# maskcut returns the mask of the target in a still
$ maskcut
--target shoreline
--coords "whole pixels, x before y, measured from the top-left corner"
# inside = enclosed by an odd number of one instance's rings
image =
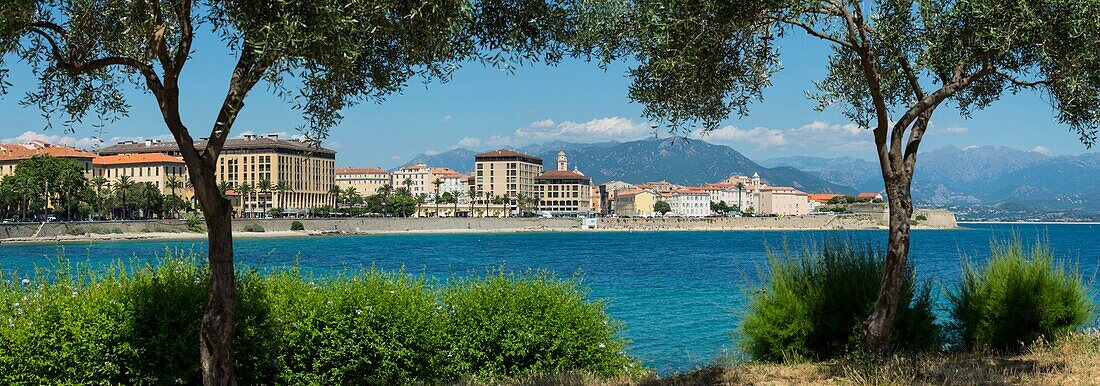
[[[595,229],[583,229],[568,219],[557,224],[541,225],[539,220],[521,219],[510,224],[491,224],[488,228],[483,223],[476,227],[469,222],[467,227],[450,226],[432,228],[427,225],[440,225],[433,219],[404,220],[405,225],[421,225],[417,226],[391,226],[386,229],[361,229],[357,227],[345,230],[324,230],[316,229],[300,231],[280,230],[270,230],[262,232],[233,231],[234,239],[290,238],[303,237],[414,235],[475,234],[552,233],[613,232],[627,233],[640,232],[746,232],[865,231],[881,231],[889,229],[884,226],[863,221],[857,222],[842,222],[829,226],[795,226],[800,224],[785,223],[744,225],[708,222],[700,219],[632,219],[628,225],[622,223],[600,226]],[[81,243],[88,242],[204,240],[207,235],[203,232],[146,232],[58,234],[33,237],[16,237],[0,238],[0,244]],[[961,226],[943,227],[914,226],[913,230],[921,231],[932,230],[966,230]],[[317,219],[316,222],[334,223],[351,220]],[[258,220],[237,220],[240,225]],[[826,225],[834,222],[830,220]]]

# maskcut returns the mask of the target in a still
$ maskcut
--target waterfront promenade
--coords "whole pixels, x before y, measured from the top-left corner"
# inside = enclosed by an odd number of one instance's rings
[[[697,231],[720,230],[837,230],[884,229],[884,218],[871,214],[850,215],[821,215],[774,217],[714,218],[599,218],[596,229],[582,229],[580,218],[322,218],[300,219],[236,219],[234,237],[294,237],[339,234],[451,233],[557,232],[590,231]],[[156,221],[38,223],[0,224],[0,242],[29,242],[170,239],[201,239],[206,237],[206,233],[188,230],[181,220],[160,220]],[[952,229],[957,227],[953,213],[943,211],[920,211],[927,219],[914,226],[918,229]],[[305,229],[301,231],[291,231],[291,224],[295,221],[301,222]],[[251,232],[239,231],[250,226],[255,229],[258,224],[264,232]]]

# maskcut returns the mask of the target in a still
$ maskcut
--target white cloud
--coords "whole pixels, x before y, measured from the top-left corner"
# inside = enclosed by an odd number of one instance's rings
[[[480,147],[483,141],[479,138],[473,137],[463,137],[456,145],[455,147],[458,148],[474,149]]]
[[[453,119],[452,115],[448,114],[441,118],[440,122],[444,124],[448,124],[452,122],[454,120]]]
[[[1,139],[1,143],[20,144],[25,144],[34,141],[38,141],[58,145],[88,149],[103,145],[103,141],[96,137],[84,137],[80,138],[68,136],[56,135],[46,135],[41,132],[31,131],[26,131],[15,137]]]
[[[809,124],[805,125],[795,131],[797,131],[811,136],[815,135],[836,136],[856,136],[864,134],[864,131],[857,125],[850,123],[842,125],[834,124],[822,121],[814,121]]]
[[[698,137],[707,140],[712,140],[716,142],[746,142],[754,144],[759,148],[782,147],[787,145],[788,141],[784,133],[780,130],[761,127],[757,127],[747,130],[743,130],[733,126],[727,126],[708,132],[699,132]]]
[[[875,148],[874,145],[871,141],[863,140],[859,141],[853,141],[835,145],[829,147],[828,150],[835,152],[850,152],[861,151]]]
[[[823,121],[814,121],[800,127],[788,129],[777,129],[761,127],[745,130],[730,126],[723,127],[709,132],[696,132],[696,137],[718,143],[736,146],[740,144],[749,144],[754,145],[759,149],[782,149],[811,147],[822,148],[837,152],[861,151],[873,147],[870,141],[864,139],[870,132],[854,124],[836,124]]]
[[[402,156],[398,155],[394,155],[390,157],[391,160],[396,161],[400,161],[404,158]]]
[[[422,153],[429,156],[432,156],[440,154],[440,152],[439,151],[431,150],[427,150]]]
[[[1049,148],[1039,145],[1038,145],[1031,149],[1032,152],[1034,152],[1042,154],[1049,154],[1050,150]]]
[[[513,135],[517,139],[524,142],[542,142],[554,140],[562,140],[574,142],[595,142],[613,140],[635,140],[648,136],[652,133],[650,125],[619,117],[604,117],[580,123],[571,121],[557,122],[551,119],[537,121],[517,129]]]
[[[966,127],[953,125],[945,128],[940,128],[932,126],[927,129],[926,134],[931,135],[956,134],[965,134],[970,130]]]

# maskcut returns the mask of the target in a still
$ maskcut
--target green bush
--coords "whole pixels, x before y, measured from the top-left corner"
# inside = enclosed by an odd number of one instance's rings
[[[546,273],[520,276],[501,272],[482,278],[457,279],[442,292],[447,331],[453,346],[446,356],[457,374],[470,375],[479,378],[513,377],[534,374],[560,373],[579,370],[603,376],[619,374],[634,368],[632,360],[623,353],[627,342],[615,335],[621,324],[607,317],[602,303],[588,301],[577,280],[560,280]]]
[[[748,296],[750,305],[741,325],[743,351],[759,361],[775,361],[802,359],[834,359],[861,348],[861,324],[871,313],[876,302],[885,256],[871,247],[853,247],[849,242],[826,242],[817,252],[806,248],[798,258],[787,249],[781,254],[769,252],[768,271],[759,273],[764,286],[752,289]],[[896,349],[906,351],[926,351],[940,348],[940,331],[935,322],[929,285],[917,287],[915,275],[910,265],[901,294],[890,345]]]
[[[964,349],[979,349],[1016,350],[1024,348],[1041,338],[1051,341],[1081,327],[1093,313],[1093,307],[1087,290],[1077,269],[1067,269],[1063,264],[1055,264],[1049,245],[1038,243],[1033,249],[1026,250],[1018,237],[1010,242],[992,242],[991,256],[985,267],[976,267],[970,262],[964,263],[963,277],[955,291],[948,294],[954,322],[948,326],[956,340],[956,345]]]
[[[918,221],[925,221],[928,219],[926,215],[922,214],[919,214],[915,216],[915,220]]]
[[[574,281],[560,281],[545,275],[495,276],[459,280],[448,286],[432,286],[423,278],[371,270],[317,277],[293,270],[238,271],[235,356],[239,384],[441,384],[463,379],[549,372],[585,371],[614,376],[636,365],[621,352],[626,343],[615,337],[619,324],[607,318],[600,303],[587,302]],[[207,270],[197,257],[171,255],[153,264],[115,264],[97,273],[59,265],[53,270],[40,270],[34,278],[7,277],[0,284],[0,384],[200,384],[198,332],[207,294]]]
[[[305,229],[303,224],[299,221],[296,220],[291,223],[290,229],[293,231],[301,231]]]
[[[277,379],[279,384],[371,384],[386,385],[412,383],[432,383],[448,375],[447,363],[443,355],[448,346],[435,294],[427,287],[424,279],[416,279],[404,274],[388,274],[373,270],[351,275],[343,274],[333,277],[304,280],[299,272],[285,272],[270,274],[267,279],[272,315],[286,324],[280,333],[281,344],[277,356],[280,367]]]
[[[243,232],[265,232],[265,230],[263,226],[257,223],[252,223],[245,225],[242,229]]]
[[[0,295],[3,301],[0,311],[7,323],[0,326],[0,384],[74,384],[97,383],[128,384],[201,383],[198,342],[199,323],[206,300],[205,270],[189,258],[164,260],[154,265],[144,265],[132,270],[125,269],[121,264],[113,264],[106,273],[94,274],[60,265],[53,274],[40,271],[34,278],[15,278],[4,282]],[[262,298],[254,296],[259,277],[243,274],[240,278],[238,312],[238,342],[234,347],[239,366],[237,372],[239,379],[247,384],[262,381],[262,375],[272,371],[261,367],[274,362],[263,357],[272,350],[264,348],[273,332],[264,328]]]

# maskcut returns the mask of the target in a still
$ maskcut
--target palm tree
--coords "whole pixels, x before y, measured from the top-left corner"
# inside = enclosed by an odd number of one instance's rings
[[[252,192],[254,192],[254,188],[246,182],[239,185],[236,190],[240,194],[241,200],[241,213],[240,211],[242,217],[247,217],[245,210],[246,203],[249,199]]]
[[[103,191],[106,186],[109,190],[108,180],[102,176],[97,176],[92,178],[90,182],[95,188],[96,198],[96,210],[97,214],[102,215],[102,211],[104,207],[104,196]]]
[[[427,197],[426,193],[421,193],[416,196],[417,213],[417,217],[421,217],[421,208],[424,203],[426,203]]]
[[[736,186],[738,190],[738,201],[737,208],[738,206],[738,211],[741,212],[742,208],[742,193],[746,185],[742,182],[737,182]]]
[[[356,201],[359,195],[355,187],[348,187],[343,191],[344,201],[347,207],[351,208]]]
[[[263,197],[262,204],[262,213],[267,213],[267,205],[269,200],[266,194],[272,190],[272,182],[268,179],[261,179],[257,184],[256,188],[259,192],[261,197]]]
[[[222,182],[218,182],[217,187],[222,196],[225,197],[228,193],[228,191],[233,189],[233,188],[232,184],[226,181],[220,181]]]
[[[389,205],[389,196],[394,194],[394,185],[385,184],[380,188],[378,188],[378,194],[382,196],[382,217],[386,217],[386,209]]]
[[[440,194],[439,187],[444,183],[440,178],[436,178],[432,183],[435,189],[435,195],[434,199],[436,208],[435,209],[435,216],[439,218],[439,208]]]
[[[328,194],[332,196],[334,200],[333,204],[335,208],[339,206],[340,196],[342,192],[341,188],[336,185],[334,185],[330,187]]]
[[[505,198],[501,196],[497,195],[492,198],[492,203],[495,205],[499,205],[504,204],[505,200]],[[488,213],[488,209],[487,207],[487,211]]]
[[[285,180],[280,180],[273,188],[274,191],[278,193],[279,197],[280,208],[285,209],[285,194],[294,190]]]
[[[451,200],[453,204],[454,208],[453,209],[452,217],[458,217],[457,215],[458,205],[461,198],[465,196],[465,193],[461,191],[457,191],[453,193],[452,200]]]
[[[183,184],[175,175],[167,177],[165,183],[166,187],[170,189],[171,197],[178,197],[176,194],[176,188],[183,188]],[[177,218],[178,216],[178,208],[175,207],[176,203],[175,198],[172,202],[172,211]]]
[[[124,175],[119,177],[116,181],[115,186],[115,192],[119,195],[122,206],[122,218],[124,221],[127,217],[126,209],[126,190],[134,186],[134,183],[130,177]]]
[[[476,186],[469,186],[467,193],[469,208],[469,212],[468,216],[473,218],[473,207],[475,199],[478,195],[478,191]]]

